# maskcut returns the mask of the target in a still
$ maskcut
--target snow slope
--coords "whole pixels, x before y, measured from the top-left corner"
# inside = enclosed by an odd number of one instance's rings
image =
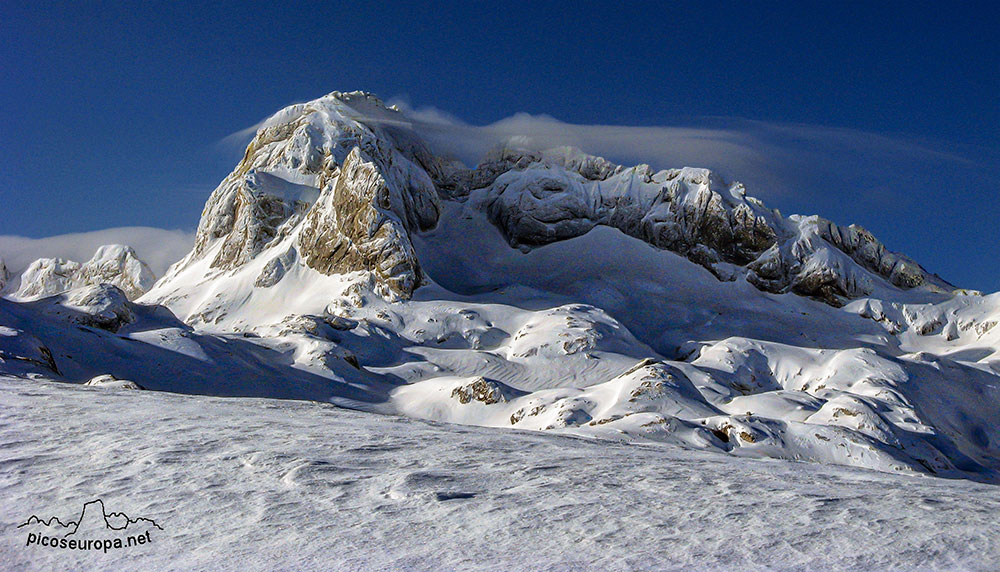
[[[348,410],[313,402],[188,396],[0,377],[0,485],[5,510],[0,514],[0,560],[5,570],[95,569],[332,570],[554,570],[585,569],[622,570],[992,570],[1000,557],[1000,503],[993,485],[770,460],[740,459],[657,444],[639,446],[529,432],[454,426]],[[109,509],[156,520],[150,545],[102,554],[27,546],[18,525],[33,514],[69,518],[96,497]]]

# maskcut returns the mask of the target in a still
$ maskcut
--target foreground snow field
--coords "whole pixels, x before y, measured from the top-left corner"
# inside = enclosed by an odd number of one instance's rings
[[[0,564],[2,570],[121,569],[303,570],[336,569],[520,570],[751,569],[991,570],[1000,562],[1000,490],[995,485],[769,459],[747,459],[656,443],[619,443],[532,432],[450,425],[343,409],[327,404],[283,400],[205,397],[0,377],[0,495],[4,500]],[[112,510],[155,519],[162,529],[149,545],[105,554],[25,546],[24,532],[15,528],[33,514],[69,518],[96,497]]]

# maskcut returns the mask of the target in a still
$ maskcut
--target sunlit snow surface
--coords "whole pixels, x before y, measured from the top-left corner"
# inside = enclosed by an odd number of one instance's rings
[[[997,487],[965,481],[900,475],[777,460],[742,459],[659,444],[618,444],[540,433],[457,426],[352,411],[318,403],[241,398],[217,398],[89,387],[0,377],[0,494],[5,501],[0,524],[0,567],[6,570],[121,569],[303,570],[420,569],[432,570],[835,569],[994,569],[1000,558],[1000,498]],[[31,514],[73,517],[84,502],[100,497],[110,509],[153,518],[163,529],[148,546],[104,554],[27,547],[18,525]]]

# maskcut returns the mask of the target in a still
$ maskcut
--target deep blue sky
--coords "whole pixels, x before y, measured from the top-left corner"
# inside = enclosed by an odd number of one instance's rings
[[[749,188],[783,212],[818,213],[841,223],[857,222],[953,283],[988,290],[1000,290],[1000,40],[1000,8],[997,3],[940,3],[764,2],[648,3],[462,3],[400,7],[385,2],[298,3],[285,7],[249,0],[206,9],[201,3],[75,2],[67,4],[3,2],[0,12],[0,233],[35,237],[127,225],[193,229],[208,193],[230,170],[241,154],[217,142],[288,104],[314,98],[333,90],[361,89],[443,110],[471,124],[487,124],[519,112],[549,115],[569,123],[659,126],[742,118],[777,124],[805,124],[844,129],[856,139],[868,133],[885,135],[958,156],[960,160],[908,157],[886,168],[907,173],[883,176],[867,189],[865,172],[793,182],[796,192]],[[879,170],[869,153],[834,144],[833,172],[857,162],[867,174]],[[824,151],[808,156],[822,163]],[[782,144],[795,148],[794,134]]]

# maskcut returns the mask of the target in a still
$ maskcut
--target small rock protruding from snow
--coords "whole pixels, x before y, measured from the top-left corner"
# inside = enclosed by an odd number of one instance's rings
[[[467,404],[473,401],[480,402],[485,405],[490,405],[500,403],[506,403],[508,400],[506,393],[515,393],[501,383],[479,376],[471,382],[454,388],[451,393],[451,397],[458,400],[461,404]]]
[[[116,378],[114,375],[108,374],[95,376],[83,385],[96,387],[122,389],[137,390],[145,389],[140,385],[133,381]]]

